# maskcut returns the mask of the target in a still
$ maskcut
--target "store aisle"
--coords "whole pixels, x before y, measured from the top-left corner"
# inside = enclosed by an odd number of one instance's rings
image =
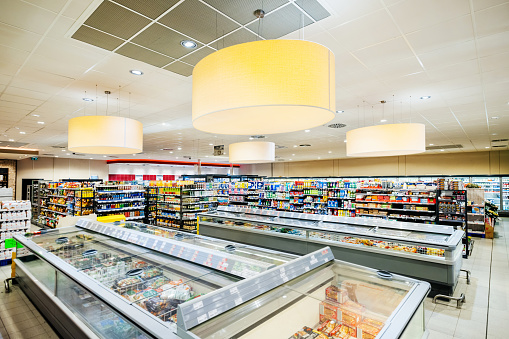
[[[505,218],[495,226],[495,230],[499,237],[492,240],[475,238],[473,256],[463,262],[463,268],[470,270],[472,274],[471,279],[471,284],[467,286],[465,277],[463,272],[454,295],[459,295],[463,292],[466,296],[466,302],[461,309],[457,309],[454,302],[447,303],[440,300],[435,306],[428,297],[425,304],[427,328],[430,332],[429,339],[440,339],[461,338],[476,339],[480,338],[499,339],[509,338],[509,240],[509,218]]]

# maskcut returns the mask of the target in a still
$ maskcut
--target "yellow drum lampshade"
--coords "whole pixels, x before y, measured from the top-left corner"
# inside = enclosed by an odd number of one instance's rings
[[[143,125],[138,121],[124,117],[112,116],[81,116],[69,120],[68,127],[68,149],[73,152],[92,154],[120,154],[139,153],[143,151]]]
[[[264,40],[235,45],[217,51],[202,59],[195,67],[193,71],[192,112],[193,125],[196,129],[210,133],[240,135],[269,134],[291,132],[310,128],[325,124],[334,118],[335,110],[335,65],[333,53],[325,47],[313,42],[298,40]]]
[[[243,142],[239,143],[229,144],[229,159],[230,163],[246,164],[253,163],[258,163],[275,162],[275,143],[271,142]]]
[[[356,157],[398,156],[425,152],[425,125],[416,123],[402,123],[400,124],[390,124],[371,126],[352,130],[347,132],[346,136],[347,142],[347,156]]]

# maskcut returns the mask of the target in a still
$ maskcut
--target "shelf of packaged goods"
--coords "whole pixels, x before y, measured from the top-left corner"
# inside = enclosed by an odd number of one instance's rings
[[[474,231],[470,230],[468,231],[469,235],[485,235],[485,232],[481,231]]]
[[[43,207],[40,209],[55,213],[61,215],[66,216],[67,214],[62,212],[56,211],[46,208]]]
[[[168,211],[177,213],[181,213],[180,208],[180,206],[178,205],[176,206],[179,206],[179,209],[165,208],[158,209],[161,211]]]
[[[466,214],[469,216],[478,217],[484,217],[484,213],[472,213],[470,212]]]
[[[349,191],[357,190],[357,188],[348,188],[342,187],[344,188],[333,187],[329,187],[326,189],[331,190],[351,190]]]
[[[287,201],[291,199],[288,198],[260,198],[258,199],[269,200],[276,200]]]
[[[255,195],[252,193],[229,193],[229,195],[235,195],[242,196]]]
[[[50,202],[48,202],[48,204],[53,205],[67,207],[69,206],[66,204],[61,204]]]
[[[303,194],[303,196],[318,196],[323,197],[321,196],[325,197],[329,194],[325,193],[323,194]]]
[[[377,217],[381,217],[385,218],[389,217],[387,215],[373,214],[366,214],[356,213],[356,216],[364,216]]]
[[[157,201],[157,204],[166,205],[174,205],[178,206],[180,205],[180,201]]]
[[[388,201],[376,201],[370,200],[372,201],[366,200],[355,200],[356,203],[372,203],[391,204],[397,204],[416,205],[423,205],[432,206],[437,205],[434,203],[424,203],[406,202]]]
[[[202,195],[198,196],[192,195],[182,195],[182,198],[197,198],[208,197],[212,197],[215,195]]]
[[[472,221],[468,220],[467,223],[473,225],[484,225],[484,222],[482,221]]]
[[[435,218],[426,218],[412,217],[394,216],[388,216],[389,219],[394,219],[411,220],[416,220],[427,221],[434,222],[435,220]]]
[[[331,209],[344,210],[356,210],[356,208],[350,208],[338,207],[334,207],[328,206],[327,208]]]
[[[328,208],[326,207],[322,208],[318,208],[306,207],[304,206],[303,205],[302,210],[315,210],[324,211]]]
[[[199,201],[201,202],[187,203],[182,203],[183,206],[197,205],[210,204],[218,203],[218,201]]]
[[[466,213],[454,212],[447,212],[439,211],[439,214],[450,215],[462,215],[462,216]]]
[[[143,209],[146,207],[144,206],[133,206],[131,207],[116,208],[106,209],[97,209],[96,211],[101,213],[108,212],[120,211],[127,210],[138,210]]]
[[[197,218],[190,218],[188,217],[182,218],[175,216],[171,216],[157,215],[156,218],[161,218],[173,220],[180,220],[187,221],[194,220]]]
[[[0,232],[6,232],[11,231],[9,232],[16,231],[14,232],[19,231],[26,231],[24,232],[28,231],[29,228],[27,227],[21,227],[23,228],[18,228],[4,229],[0,229]]]
[[[333,197],[329,196],[328,199],[343,200],[356,200],[356,198],[354,197]]]
[[[75,196],[60,195],[47,195],[47,197],[55,197],[62,198],[73,197]]]
[[[461,203],[466,202],[462,200],[450,199],[440,199],[439,197],[438,202],[450,202],[454,203],[461,202]]]
[[[357,190],[363,190],[370,191],[368,190],[392,191],[403,191],[420,192],[434,192],[434,190],[422,190],[398,188],[357,188]]]
[[[52,220],[58,221],[58,219],[56,218],[51,217],[43,215],[39,215],[39,217],[41,217]]]
[[[437,211],[425,210],[419,210],[403,209],[391,208],[373,207],[368,207],[356,206],[356,209],[367,209],[386,210],[400,211],[409,212],[417,212],[430,213],[434,213]]]
[[[128,198],[130,199],[125,199],[107,200],[102,200],[100,199],[96,200],[96,203],[100,204],[109,203],[126,202],[139,201],[143,201],[146,199],[142,198]]]
[[[305,203],[303,202],[297,202],[293,201],[295,202],[289,201],[290,204],[297,204],[302,205]]]
[[[146,191],[144,190],[116,190],[106,191],[102,191],[96,190],[97,194],[120,194],[137,193],[142,193]]]
[[[464,220],[450,219],[439,219],[439,222],[453,222],[462,223],[466,222]]]
[[[181,188],[183,191],[208,191],[212,189],[195,189]]]
[[[15,221],[27,221],[31,219],[27,217],[20,217],[22,218],[8,219],[0,219],[0,223]]]
[[[0,212],[14,212],[27,211],[31,209],[29,208],[25,208],[27,209],[0,209]]]
[[[133,216],[131,217],[126,217],[126,220],[133,220],[142,219],[146,217],[144,216]]]
[[[360,193],[356,193],[359,194],[371,195],[382,196],[387,196],[404,197],[411,197],[428,198],[436,198],[436,196],[434,195],[412,195],[394,194],[374,194]]]

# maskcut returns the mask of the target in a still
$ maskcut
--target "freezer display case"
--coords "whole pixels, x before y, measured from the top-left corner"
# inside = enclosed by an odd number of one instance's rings
[[[303,255],[325,246],[330,246],[336,258],[357,264],[363,265],[425,280],[432,283],[433,293],[441,293],[452,294],[457,283],[462,261],[462,246],[461,242],[464,232],[447,226],[358,218],[314,215],[305,215],[297,213],[259,210],[246,208],[220,207],[217,211],[201,214],[199,221],[199,234],[248,244]]]
[[[81,219],[76,226],[52,230],[45,234],[31,237],[18,236],[14,238],[30,253],[16,259],[18,281],[23,290],[50,321],[62,336],[68,338],[237,338],[271,337],[276,338],[310,338],[301,334],[308,331],[315,338],[329,336],[333,338],[425,338],[423,302],[430,288],[428,283],[335,260],[331,248],[325,247],[301,257],[228,242],[235,249],[229,251],[216,250],[227,242],[199,236],[190,236],[188,240],[152,234],[157,228],[128,223],[122,227]],[[237,256],[241,249],[251,255]],[[239,262],[249,269],[237,269]],[[258,260],[263,254],[267,257],[264,261]]]
[[[509,177],[502,177],[502,205],[501,212],[502,210],[505,217],[509,214]]]

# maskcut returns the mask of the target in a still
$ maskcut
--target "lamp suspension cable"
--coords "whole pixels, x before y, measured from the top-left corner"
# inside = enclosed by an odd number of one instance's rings
[[[395,98],[393,93],[393,102],[392,100],[393,104],[393,123],[395,123]]]
[[[96,86],[96,114],[94,115],[98,115],[98,85],[96,84],[95,88]]]

